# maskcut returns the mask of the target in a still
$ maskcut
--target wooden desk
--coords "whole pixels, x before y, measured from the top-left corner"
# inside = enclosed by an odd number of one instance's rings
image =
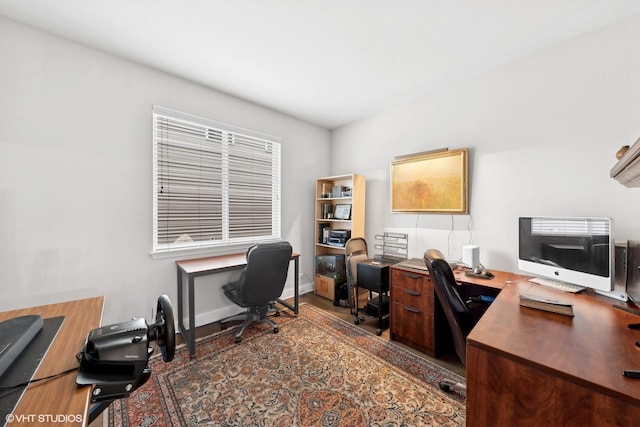
[[[177,273],[178,315],[178,326],[181,333],[188,348],[191,357],[195,357],[195,311],[194,307],[195,295],[195,278],[227,271],[241,269],[246,266],[246,253],[233,254],[195,259],[176,261]],[[299,299],[299,253],[292,253],[291,258],[294,262],[294,304],[292,305],[281,299],[275,300],[279,303],[290,309],[298,315]],[[189,330],[184,326],[183,278],[186,274],[187,278],[188,288],[188,305],[187,312],[189,319]]]
[[[36,314],[46,318],[65,316],[64,321],[35,374],[34,379],[50,376],[80,366],[75,355],[82,350],[87,336],[90,331],[100,326],[104,303],[104,296],[86,299],[17,310],[0,313],[0,322],[18,316]],[[76,372],[74,371],[57,378],[29,385],[13,413],[16,418],[21,417],[26,420],[22,425],[52,425],[52,421],[41,420],[39,416],[68,417],[69,422],[55,422],[56,426],[88,424],[91,386],[76,386]],[[80,417],[83,422],[76,422]]]
[[[507,284],[511,282],[523,279],[524,276],[514,273],[497,270],[490,270],[494,275],[494,277],[490,279],[468,276],[464,273],[468,270],[462,269],[456,269],[454,272],[454,276],[459,284],[463,285],[478,286],[496,290],[500,290]]]
[[[434,357],[438,357],[438,349],[445,338],[442,331],[449,331],[446,320],[437,308],[435,293],[433,285],[430,281],[428,271],[395,264],[391,268],[390,305],[390,335],[391,339],[408,345]],[[516,274],[495,270],[491,270],[495,277],[491,279],[473,277],[465,275],[465,270],[459,269],[454,271],[455,278],[461,286],[465,288],[464,294],[468,296],[481,294],[495,296],[505,284],[523,277]]]
[[[637,316],[612,308],[613,300],[591,294],[569,294],[538,286],[520,279],[506,285],[467,338],[467,426],[526,426],[530,425],[571,426],[638,425],[640,421],[640,381],[621,376],[622,369],[640,369],[640,349],[633,344],[640,339],[640,331],[627,329],[627,323],[640,321]],[[531,293],[568,301],[574,304],[574,318],[519,306],[519,292]]]

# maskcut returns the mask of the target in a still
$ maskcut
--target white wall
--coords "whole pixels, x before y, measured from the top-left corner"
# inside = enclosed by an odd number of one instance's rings
[[[452,260],[461,260],[463,244],[480,245],[481,262],[489,268],[517,271],[517,217],[531,215],[604,216],[614,217],[616,240],[640,239],[640,189],[627,189],[609,177],[609,171],[615,163],[615,153],[623,145],[632,145],[640,136],[640,14],[631,19],[532,55],[448,87],[431,96],[420,98],[332,132],[332,173],[354,172],[367,176],[367,239],[384,231],[409,232],[410,256],[421,257],[426,248],[439,248]],[[445,147],[470,149],[470,215],[391,214],[389,200],[389,164],[395,157]]]
[[[490,268],[516,270],[516,218],[521,215],[605,215],[616,219],[616,239],[640,238],[640,189],[627,189],[608,177],[617,149],[640,138],[640,16],[623,22],[525,58],[332,132],[235,98],[0,18],[0,263],[3,310],[97,295],[106,296],[104,324],[139,316],[150,317],[158,294],[167,293],[176,304],[175,259],[150,259],[152,226],[151,155],[151,105],[156,104],[282,137],[283,143],[283,235],[301,255],[301,273],[307,290],[313,275],[313,202],[315,177],[359,172],[367,177],[367,239],[386,230],[409,232],[411,256],[420,256],[427,247],[439,247],[453,259],[461,259],[461,246],[470,243],[481,245],[481,261]],[[470,147],[470,216],[391,214],[389,207],[389,163],[396,156],[444,147]],[[220,291],[220,284],[235,273],[199,280],[197,304],[199,325],[233,310]],[[292,293],[292,276],[284,293]]]
[[[308,289],[311,285],[313,252],[313,197],[316,177],[328,174],[330,134],[327,130],[151,69],[129,62],[0,18],[0,232],[1,310],[44,304],[97,295],[106,296],[103,324],[136,317],[150,318],[159,294],[167,293],[176,306],[176,258],[152,259],[150,253],[152,242],[152,155],[151,110],[155,104],[238,126],[282,137],[283,236],[301,255],[301,272]],[[198,325],[237,310],[221,293],[220,284],[237,272],[197,280]],[[292,295],[293,268],[284,295]]]

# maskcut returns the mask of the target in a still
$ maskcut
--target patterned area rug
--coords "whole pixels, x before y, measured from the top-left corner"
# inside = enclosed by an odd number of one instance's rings
[[[460,376],[429,362],[394,344],[312,306],[300,305],[300,313],[296,318],[287,314],[274,318],[281,326],[277,335],[265,324],[255,324],[246,331],[240,344],[233,344],[234,327],[198,341],[196,357],[191,360],[185,347],[179,348],[173,361],[167,364],[154,355],[151,362],[152,378],[128,398],[114,402],[109,409],[107,419],[110,426],[358,426],[456,426],[465,424],[464,396],[447,395],[437,387],[442,378],[464,381]]]

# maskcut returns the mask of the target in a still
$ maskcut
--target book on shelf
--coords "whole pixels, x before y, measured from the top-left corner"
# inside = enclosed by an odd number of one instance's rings
[[[574,317],[573,305],[570,303],[549,298],[536,295],[521,293],[520,296],[520,305],[526,307],[537,309]]]
[[[334,207],[332,203],[322,203],[321,206],[321,211],[322,219],[329,219],[330,215],[328,215],[333,213]]]
[[[330,229],[330,224],[326,223],[322,223],[318,225],[319,232],[318,230],[318,243],[321,243],[326,244],[328,240]]]

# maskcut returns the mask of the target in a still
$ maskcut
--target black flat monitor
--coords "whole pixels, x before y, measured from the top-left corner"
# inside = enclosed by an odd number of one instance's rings
[[[629,240],[627,244],[627,269],[626,292],[629,299],[640,309],[640,241]]]
[[[613,220],[609,218],[581,217],[520,217],[519,222],[519,251],[518,268],[523,271],[547,278],[591,288],[602,291],[612,291],[614,286],[614,259]]]

